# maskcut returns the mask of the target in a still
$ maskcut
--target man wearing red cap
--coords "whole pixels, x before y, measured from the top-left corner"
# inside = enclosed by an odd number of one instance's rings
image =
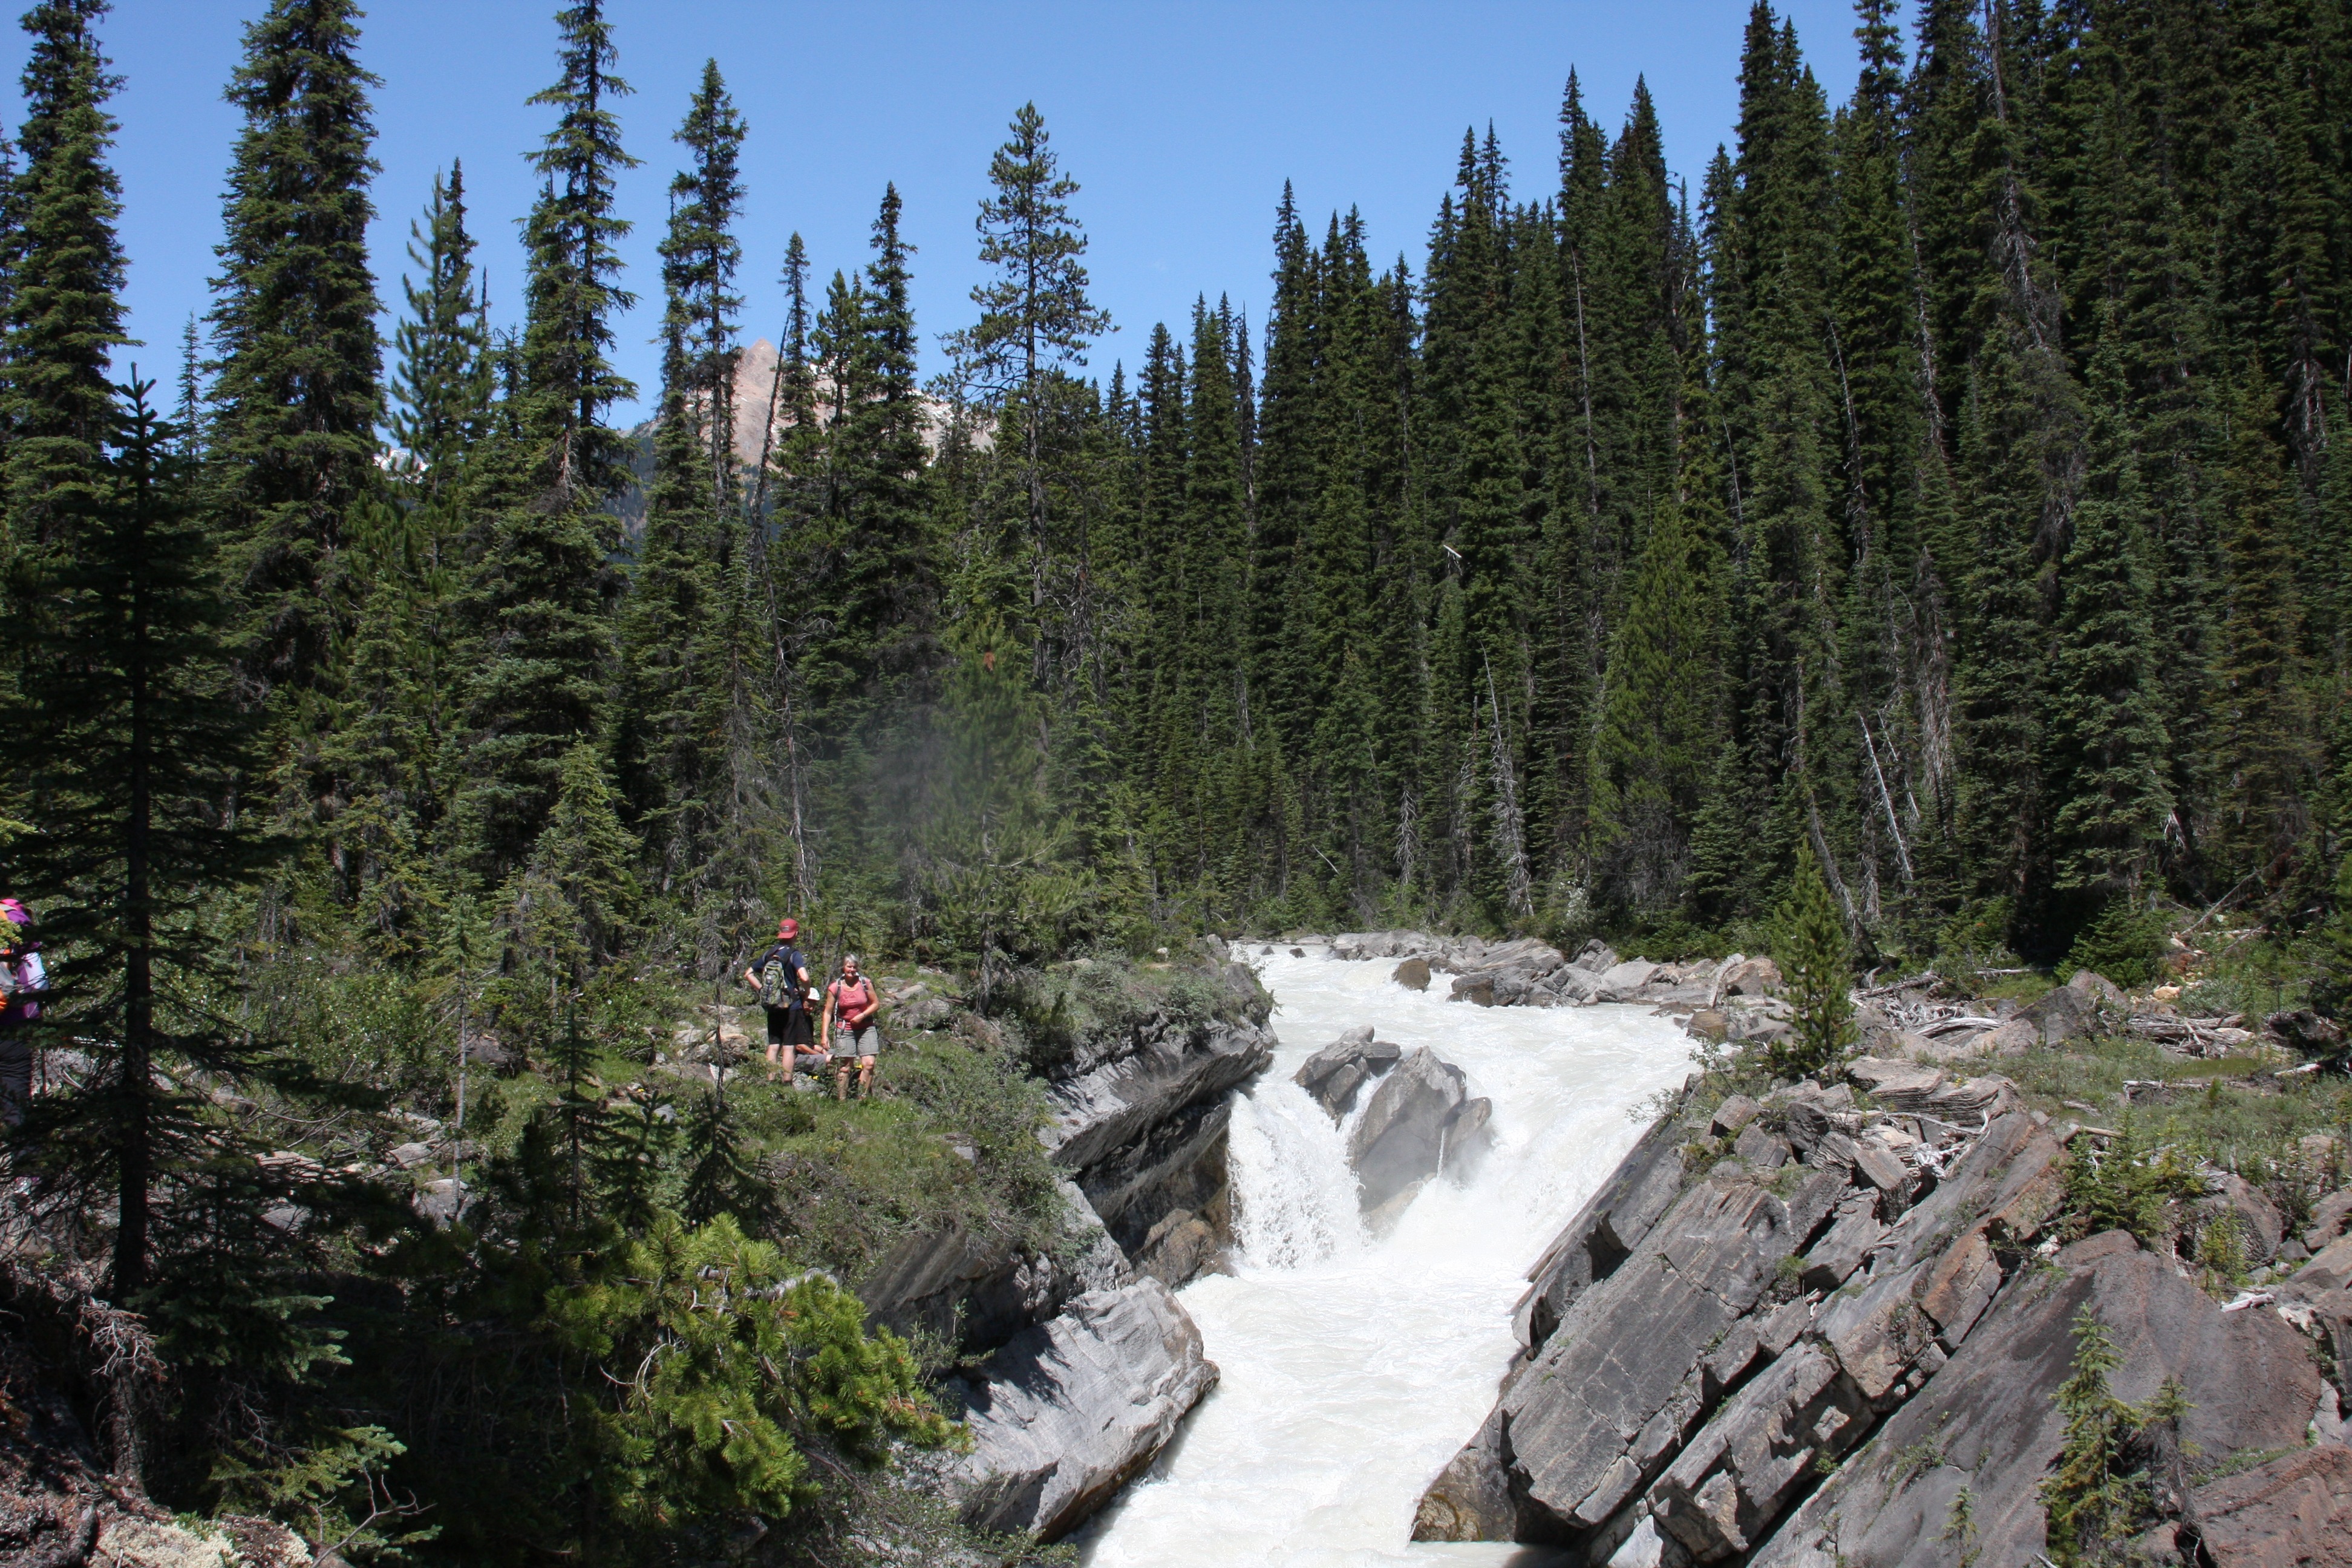
[[[808,1014],[810,979],[805,959],[795,945],[800,933],[797,921],[788,916],[779,921],[776,940],[742,974],[746,984],[761,993],[766,1017],[766,1058],[771,1078],[805,1068],[812,1073],[821,1072],[828,1058],[815,1053]]]

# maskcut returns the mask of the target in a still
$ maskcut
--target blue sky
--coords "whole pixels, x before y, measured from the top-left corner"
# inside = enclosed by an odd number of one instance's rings
[[[1317,234],[1332,208],[1360,207],[1378,258],[1419,258],[1466,126],[1495,123],[1522,195],[1554,184],[1560,89],[1574,66],[1591,111],[1614,128],[1643,74],[1660,107],[1671,166],[1695,182],[1736,117],[1736,68],[1747,0],[1417,5],[996,3],[781,4],[752,0],[613,0],[621,72],[636,92],[621,105],[628,148],[645,163],[623,183],[636,311],[623,326],[622,365],[651,396],[664,190],[680,151],[669,141],[705,58],[716,57],[747,120],[746,336],[777,336],[782,295],[775,279],[788,235],[803,232],[819,279],[866,258],[866,234],[886,180],[898,183],[916,257],[916,308],[927,347],[971,314],[966,294],[979,276],[971,223],[990,154],[1020,102],[1036,101],[1079,194],[1096,296],[1121,328],[1091,356],[1096,371],[1139,359],[1153,321],[1182,322],[1196,294],[1228,294],[1256,323],[1264,318],[1273,214],[1286,178]],[[523,101],[553,79],[552,0],[377,0],[365,24],[364,60],[380,76],[374,259],[386,305],[396,306],[407,230],[436,169],[461,156],[497,316],[512,321],[520,289],[517,228],[532,194],[524,157],[547,128],[549,112]],[[131,318],[142,374],[170,381],[184,318],[205,308],[235,113],[219,97],[260,0],[119,0],[102,29],[117,71]],[[1854,79],[1852,9],[1843,0],[1797,0],[1785,7],[1834,104]],[[21,33],[6,30],[0,59],[13,80],[26,52]]]

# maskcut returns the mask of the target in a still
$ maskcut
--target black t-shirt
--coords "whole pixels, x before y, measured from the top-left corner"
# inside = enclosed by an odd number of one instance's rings
[[[786,986],[786,999],[782,1005],[787,1010],[805,1007],[805,989],[800,973],[806,968],[805,959],[791,942],[778,940],[751,965],[754,975],[762,975],[769,963],[779,962],[783,965]]]

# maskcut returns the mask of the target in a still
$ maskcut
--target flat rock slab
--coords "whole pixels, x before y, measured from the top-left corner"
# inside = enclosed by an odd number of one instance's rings
[[[1205,1358],[1200,1331],[1171,1291],[1157,1279],[1145,1279],[1121,1289],[1091,1292],[1076,1300],[1063,1314],[1020,1334],[966,1378],[950,1381],[946,1391],[961,1404],[974,1446],[948,1473],[961,1519],[972,1527],[1056,1541],[1092,1515],[1162,1449],[1185,1415],[1217,1382],[1218,1368]]]

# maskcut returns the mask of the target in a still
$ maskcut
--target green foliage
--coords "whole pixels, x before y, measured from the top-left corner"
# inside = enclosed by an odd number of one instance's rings
[[[2053,1473],[2041,1483],[2040,1492],[2047,1518],[2047,1536],[2054,1561],[2066,1567],[2105,1560],[2105,1551],[2147,1526],[2155,1517],[2154,1496],[2144,1472],[2153,1448],[2161,1451],[2189,1408],[2177,1383],[2168,1381],[2145,1405],[2134,1406],[2114,1397],[2107,1378],[2120,1363],[2112,1336],[2085,1305],[2072,1323],[2074,1350],[2072,1371],[2054,1396],[2064,1421],[2064,1442]]]
[[[1810,846],[1801,847],[1790,892],[1778,912],[1773,945],[1795,1015],[1793,1034],[1770,1047],[1769,1066],[1776,1075],[1796,1079],[1826,1071],[1852,1049],[1857,1038],[1849,994],[1853,983],[1851,951],[1845,928]]]
[[[645,1237],[630,1243],[612,1278],[559,1289],[548,1299],[548,1317],[564,1341],[585,1355],[611,1392],[594,1415],[599,1458],[594,1483],[621,1523],[634,1531],[728,1529],[755,1515],[782,1520],[814,1498],[811,1450],[868,1468],[881,1464],[895,1441],[938,1448],[956,1432],[921,1393],[906,1347],[887,1332],[866,1336],[862,1304],[828,1278],[792,1271],[773,1246],[746,1238],[730,1217],[691,1231],[664,1215]]]
[[[2124,1117],[2116,1137],[2103,1146],[2081,1149],[2066,1166],[2067,1206],[2074,1234],[2090,1235],[2116,1228],[2127,1231],[2151,1248],[2166,1252],[2180,1226],[2184,1205],[2202,1195],[2203,1186],[2192,1163],[2171,1145],[2152,1149],[2135,1118]]]
[[[2069,973],[2086,968],[2126,988],[2144,987],[2155,979],[2167,931],[2166,921],[2154,913],[2135,909],[2127,900],[2118,900],[2108,904],[2077,936],[2059,968]]]

